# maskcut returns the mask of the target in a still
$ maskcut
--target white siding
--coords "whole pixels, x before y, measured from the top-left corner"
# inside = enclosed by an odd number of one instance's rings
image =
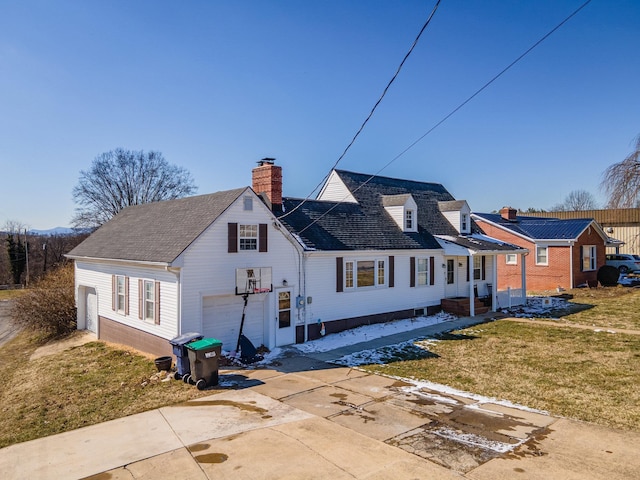
[[[342,180],[340,178],[335,171],[332,171],[329,178],[318,195],[317,200],[334,201],[350,203],[357,203],[356,199],[353,196]]]
[[[189,331],[202,332],[208,328],[203,324],[203,297],[230,295],[235,295],[235,277],[237,268],[272,267],[273,285],[280,285],[286,279],[294,297],[299,294],[300,283],[299,276],[299,255],[292,243],[285,237],[287,230],[275,228],[273,215],[256,195],[253,204],[253,211],[244,211],[242,197],[234,204],[182,254],[180,260],[182,267],[182,334]],[[228,223],[249,224],[268,224],[268,252],[240,251],[236,253],[228,253]],[[259,344],[263,343],[271,349],[275,342],[275,307],[274,292],[265,297],[264,338]]]
[[[81,286],[95,288],[97,295],[97,314],[149,333],[168,339],[175,337],[178,331],[178,283],[176,275],[159,267],[151,267],[110,264],[100,262],[76,261],[76,292],[79,292]],[[139,319],[138,310],[138,279],[160,281],[160,324],[156,325],[152,322]],[[112,310],[112,275],[129,276],[129,316]]]
[[[307,304],[306,313],[307,321],[310,325],[318,320],[327,321],[437,305],[444,296],[444,277],[442,273],[443,256],[441,251],[424,251],[345,252],[323,253],[312,254],[307,261],[307,290],[306,295],[312,297],[312,304]],[[369,259],[387,257],[394,255],[394,287],[380,287],[362,288],[336,293],[336,257]],[[410,287],[410,256],[419,257],[434,257],[435,277],[435,285]]]

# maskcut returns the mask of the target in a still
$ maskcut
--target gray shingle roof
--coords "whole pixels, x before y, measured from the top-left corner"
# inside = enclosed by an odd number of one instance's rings
[[[208,227],[236,200],[249,188],[248,187],[210,194],[157,202],[125,208],[75,248],[68,255],[73,258],[84,257],[166,263],[171,263]]]
[[[294,211],[281,220],[290,230],[298,235],[307,247],[323,250],[406,249],[441,249],[440,245],[433,235],[437,234],[457,236],[458,232],[443,215],[438,206],[438,202],[455,201],[449,192],[440,184],[406,180],[362,174],[340,170],[335,171],[357,201],[357,204],[322,201],[306,201],[298,210],[292,211],[303,201],[299,199],[283,198],[283,205],[286,212]],[[410,194],[418,205],[418,233],[404,233],[386,211],[384,206],[403,205]]]
[[[500,214],[473,213],[478,217],[486,220],[512,232],[529,238],[535,240],[572,240],[577,239],[582,232],[594,221],[589,218],[575,219],[567,219],[547,218],[524,216],[517,216],[515,221],[504,220]]]
[[[457,200],[455,201],[444,201],[438,202],[438,204],[440,211],[444,212],[453,211],[458,211],[464,206],[466,202],[463,200]]]

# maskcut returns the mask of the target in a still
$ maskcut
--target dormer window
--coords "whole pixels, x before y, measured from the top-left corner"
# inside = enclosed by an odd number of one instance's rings
[[[397,195],[382,195],[382,204],[387,212],[403,232],[417,232],[418,230],[417,220],[418,216],[417,211],[418,207],[411,194],[401,194]]]
[[[461,216],[461,232],[467,232],[468,230],[468,215],[463,213]]]
[[[413,210],[409,209],[405,210],[405,230],[409,231],[413,230]]]

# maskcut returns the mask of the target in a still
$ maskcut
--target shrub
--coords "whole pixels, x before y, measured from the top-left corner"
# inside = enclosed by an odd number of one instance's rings
[[[23,295],[16,299],[12,309],[12,316],[15,322],[23,326],[35,329],[48,337],[62,336],[76,329],[76,311],[74,293],[74,272],[73,263],[61,266],[49,272]]]
[[[597,275],[597,279],[599,283],[603,286],[616,286],[618,282],[619,277],[619,273],[618,269],[612,266],[608,265],[604,265],[598,270]]]

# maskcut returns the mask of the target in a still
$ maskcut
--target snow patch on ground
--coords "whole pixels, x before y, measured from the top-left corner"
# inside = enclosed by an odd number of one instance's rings
[[[481,405],[489,403],[538,414],[548,415],[548,412],[531,408],[505,400],[480,395],[460,390],[444,385],[422,380],[409,379],[398,377],[392,377],[404,382],[413,384],[410,386],[400,388],[405,392],[414,394],[420,396],[426,396],[423,389],[438,392],[444,395],[455,396],[470,399],[476,401],[479,405],[467,405],[467,408],[474,408],[481,409]]]
[[[296,345],[295,348],[304,353],[324,352],[351,345],[395,334],[414,330],[420,328],[456,319],[458,317],[442,312],[440,313],[426,317],[420,317],[384,323],[363,326],[328,335],[319,339]]]

